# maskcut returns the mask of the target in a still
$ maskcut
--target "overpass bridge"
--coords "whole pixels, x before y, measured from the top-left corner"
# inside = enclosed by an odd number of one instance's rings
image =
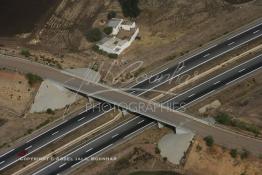
[[[176,126],[184,123],[189,121],[193,121],[204,122],[181,112],[172,109],[168,107],[152,101],[148,100],[142,98],[117,89],[112,88],[108,86],[98,83],[92,82],[76,76],[70,73],[60,70],[49,67],[38,63],[23,59],[15,57],[8,56],[4,55],[6,56],[1,57],[0,64],[1,67],[7,67],[17,69],[21,71],[26,73],[28,72],[36,74],[43,78],[47,78],[52,80],[58,83],[67,88],[81,93],[99,100],[105,101],[109,103],[119,107],[125,109],[130,112],[142,115],[172,126]]]

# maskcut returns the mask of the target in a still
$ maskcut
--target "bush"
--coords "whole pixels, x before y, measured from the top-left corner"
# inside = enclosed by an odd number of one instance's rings
[[[240,155],[241,159],[245,159],[248,158],[248,157],[250,153],[245,149],[243,149]]]
[[[119,0],[119,2],[121,6],[123,13],[125,17],[129,17],[136,18],[138,15],[139,17],[140,11],[140,9],[138,7],[138,0]]]
[[[27,73],[29,74],[26,74],[26,77],[30,86],[32,86],[37,83],[42,81],[42,78],[37,75],[31,73]]]
[[[86,34],[87,40],[89,40],[91,42],[96,42],[102,39],[102,33],[99,28],[94,28],[87,32],[87,36]]]
[[[107,57],[115,59],[119,56],[116,54],[111,53],[107,55],[109,56]]]
[[[22,48],[20,54],[26,57],[32,56],[31,55],[31,54],[28,49],[23,48],[23,50]]]
[[[160,154],[160,150],[156,145],[155,150],[155,154]]]
[[[113,29],[112,27],[105,27],[103,31],[104,31],[105,34],[110,35],[112,33]]]
[[[207,136],[204,138],[204,142],[205,141],[207,146],[212,147],[214,143],[214,140],[212,136]]]
[[[215,118],[216,122],[221,123],[219,124],[230,125],[231,124],[231,120],[232,118],[228,115],[225,113],[222,113],[218,114]]]
[[[48,114],[52,114],[53,115],[55,113],[52,109],[48,108],[46,112]]]
[[[238,149],[231,149],[230,154],[232,158],[236,158],[238,153],[237,150]]]
[[[110,11],[109,13],[108,11],[107,18],[109,20],[116,17],[116,12],[114,11]]]

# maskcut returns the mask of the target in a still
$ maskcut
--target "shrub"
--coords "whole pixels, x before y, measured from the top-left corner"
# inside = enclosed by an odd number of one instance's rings
[[[53,116],[54,112],[52,109],[48,108],[46,112],[48,114],[52,114]]]
[[[138,7],[138,0],[119,0],[119,2],[121,6],[123,13],[125,17],[130,17],[134,18],[138,16],[139,16],[140,12],[140,9]]]
[[[160,154],[160,150],[156,145],[155,150],[155,154]]]
[[[245,159],[248,158],[248,157],[250,153],[245,149],[243,149],[240,155],[241,159]]]
[[[26,74],[26,77],[30,86],[32,86],[37,83],[42,81],[42,78],[37,75],[31,73],[27,73],[29,74]]]
[[[103,31],[104,31],[105,34],[110,35],[112,33],[113,29],[112,27],[105,27]]]
[[[111,53],[107,55],[109,56],[107,57],[115,59],[119,56],[116,54]]]
[[[222,113],[218,114],[215,118],[215,119],[218,123],[226,125],[230,125],[231,124],[231,120],[232,118],[228,115],[225,113]]]
[[[232,158],[236,158],[238,153],[237,150],[238,149],[231,149],[230,154]]]
[[[212,147],[214,143],[214,140],[212,136],[207,136],[204,138],[204,142],[205,141],[207,146]]]
[[[31,55],[31,54],[28,49],[23,48],[23,50],[22,48],[20,54],[26,57],[32,56]]]
[[[109,20],[116,17],[116,12],[114,11],[110,11],[109,13],[108,11],[107,18]]]
[[[86,35],[88,41],[89,40],[91,42],[96,42],[102,39],[102,33],[99,28],[94,28],[90,30],[89,30]]]

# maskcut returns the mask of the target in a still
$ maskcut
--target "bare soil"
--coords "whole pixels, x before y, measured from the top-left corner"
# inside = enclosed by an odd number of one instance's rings
[[[119,75],[120,71],[125,69],[133,63],[140,60],[143,63],[141,67],[137,65],[132,67],[133,72],[131,74],[136,76],[143,71],[149,71],[165,63],[201,46],[206,43],[254,20],[261,17],[262,4],[259,0],[255,0],[248,3],[235,5],[222,0],[206,1],[208,0],[200,0],[196,2],[192,0],[167,0],[164,2],[160,0],[139,0],[139,6],[141,13],[135,20],[140,29],[141,40],[136,40],[117,60],[113,60],[94,52],[91,48],[93,44],[88,42],[85,38],[85,34],[91,27],[103,27],[106,21],[107,13],[112,10],[117,11],[117,17],[123,17],[121,9],[117,0],[106,1],[100,0],[98,1],[94,0],[90,1],[82,0],[75,1],[67,0],[62,0],[59,4],[44,22],[42,21],[30,36],[24,36],[26,41],[21,47],[28,47],[36,53],[36,60],[42,62],[41,54],[46,53],[50,54],[48,57],[52,59],[63,68],[76,67],[84,67],[96,63],[100,68],[99,70],[103,77],[105,82],[112,85],[112,80]],[[130,70],[120,75],[119,83],[123,83],[130,78]],[[10,40],[10,47],[17,49],[15,43],[20,43],[12,37]],[[2,44],[8,48],[8,39],[4,38]],[[138,73],[134,73],[137,68]]]
[[[187,157],[186,163],[184,167],[185,171],[185,174],[196,175],[210,175],[208,174],[217,175],[226,175],[224,174],[237,175],[243,174],[252,175],[259,175],[262,170],[262,160],[257,158],[251,157],[242,160],[238,155],[237,158],[232,158],[229,150],[227,150],[215,145],[211,148],[207,147],[205,143],[201,138],[197,138],[194,143]]]

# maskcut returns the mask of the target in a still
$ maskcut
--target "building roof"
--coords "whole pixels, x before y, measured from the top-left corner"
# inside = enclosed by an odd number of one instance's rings
[[[113,18],[111,19],[110,19],[107,25],[107,26],[115,28],[116,27],[122,23],[123,19]]]
[[[132,29],[128,31],[129,30],[120,30],[117,35],[116,37],[121,39],[124,40],[128,40],[132,37],[135,32],[137,28],[132,28]]]
[[[122,25],[132,25],[134,22],[133,21],[125,20],[122,22]]]
[[[105,47],[112,49],[116,48],[117,46],[120,47],[126,43],[127,42],[129,41],[119,39],[119,38],[114,37],[110,38],[106,38],[108,37],[104,38],[97,44],[99,45],[103,45]]]

